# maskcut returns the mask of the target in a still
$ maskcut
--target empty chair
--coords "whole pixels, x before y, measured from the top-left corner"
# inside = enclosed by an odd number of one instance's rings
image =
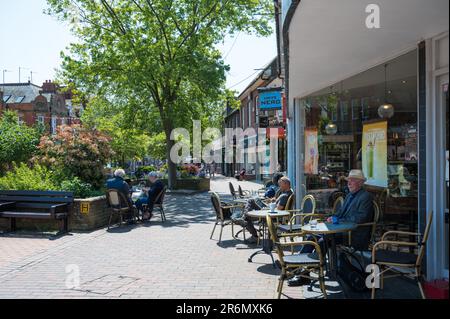
[[[231,214],[233,209],[243,207],[239,205],[228,204],[220,201],[220,198],[218,194],[213,192],[211,195],[211,199],[212,205],[216,215],[216,220],[211,234],[210,239],[212,239],[217,225],[220,225],[221,228],[219,238],[219,244],[221,241],[223,229],[226,226],[231,225],[232,231],[232,237],[235,238],[234,231],[234,224],[231,218]],[[245,232],[244,234],[244,241],[245,239]]]
[[[299,275],[316,281],[316,278],[311,277],[308,275],[310,272],[318,274],[320,286],[325,299],[326,297],[327,299],[324,276],[324,259],[319,244],[313,241],[301,241],[286,243],[281,243],[275,226],[270,215],[266,219],[271,240],[273,241],[275,249],[277,253],[281,267],[281,272],[277,289],[278,299],[281,297],[284,281],[295,275]],[[297,254],[285,255],[284,248],[291,248],[292,252],[294,247],[311,245],[316,249],[316,254]]]
[[[425,252],[426,246],[430,231],[433,218],[432,210],[429,214],[427,224],[423,234],[413,232],[397,231],[387,231],[382,237],[381,241],[375,243],[372,249],[372,264],[379,266],[380,282],[380,287],[383,288],[384,279],[396,276],[406,276],[414,278],[419,288],[422,298],[425,299],[425,296],[421,282],[422,276],[422,263]],[[401,241],[391,238],[393,235],[413,236],[417,237],[417,240],[413,242],[407,241]],[[417,249],[418,254],[400,251],[401,247],[406,248],[413,247]],[[375,284],[372,287],[372,299],[375,299]],[[386,270],[392,271],[393,275],[385,275]]]

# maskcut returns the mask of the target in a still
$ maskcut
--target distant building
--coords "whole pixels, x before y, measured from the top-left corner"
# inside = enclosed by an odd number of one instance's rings
[[[7,109],[18,112],[18,121],[31,126],[37,123],[43,123],[49,132],[55,133],[57,125],[70,124],[75,122],[79,122],[79,112],[75,112],[71,102],[72,98],[70,93],[61,93],[57,84],[49,80],[44,82],[42,88],[30,82],[24,83],[7,83],[0,85],[0,94],[1,98],[0,113]]]

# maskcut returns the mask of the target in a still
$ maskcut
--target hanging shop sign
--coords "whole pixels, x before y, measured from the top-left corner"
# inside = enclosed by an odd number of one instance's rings
[[[260,109],[263,110],[281,110],[282,108],[282,94],[281,90],[277,89],[278,90],[273,90],[261,91],[259,94]]]
[[[319,158],[318,145],[318,129],[305,129],[305,166],[304,168],[305,174],[311,174],[318,175],[318,162]]]
[[[362,147],[362,166],[364,174],[367,179],[366,184],[382,187],[388,187],[387,164],[387,121],[382,121],[368,124],[364,124],[363,128]]]

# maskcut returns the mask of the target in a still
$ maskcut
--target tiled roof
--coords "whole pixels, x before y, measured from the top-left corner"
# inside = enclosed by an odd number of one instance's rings
[[[4,93],[4,97],[10,96],[6,102],[7,104],[16,103],[17,98],[24,97],[20,103],[30,103],[39,95],[40,87],[31,83],[9,83],[7,84],[0,84],[0,88]]]

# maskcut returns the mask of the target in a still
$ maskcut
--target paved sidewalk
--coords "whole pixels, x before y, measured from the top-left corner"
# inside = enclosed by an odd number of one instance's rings
[[[260,255],[255,258],[253,263],[247,263],[248,256],[259,248],[246,246],[242,241],[232,239],[230,226],[224,229],[221,247],[217,241],[220,229],[216,229],[214,240],[209,239],[215,218],[208,193],[193,195],[168,195],[166,201],[167,222],[162,223],[157,214],[149,225],[126,226],[112,229],[108,232],[104,229],[88,233],[76,233],[53,241],[37,236],[33,238],[23,238],[4,235],[0,237],[0,298],[184,298],[188,299],[203,298],[274,298],[279,270],[273,269],[268,256]],[[212,190],[221,194],[224,199],[229,198],[228,182],[232,181],[237,188],[238,181],[218,176],[210,182]],[[260,184],[245,181],[239,183],[244,189],[253,190],[261,188]],[[79,270],[79,286],[71,289],[71,285],[76,284],[76,275]],[[295,298],[301,298],[300,289],[295,289]]]

